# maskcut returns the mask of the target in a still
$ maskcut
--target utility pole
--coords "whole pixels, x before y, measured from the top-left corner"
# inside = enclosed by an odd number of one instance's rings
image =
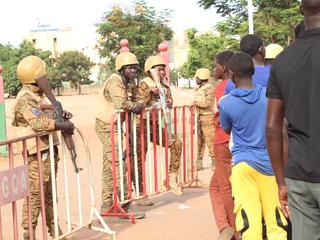
[[[253,2],[252,0],[248,0],[248,16],[249,30],[249,34],[253,34],[254,32],[253,17]]]

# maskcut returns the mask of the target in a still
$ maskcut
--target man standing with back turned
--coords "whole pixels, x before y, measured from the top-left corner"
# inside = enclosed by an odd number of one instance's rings
[[[320,113],[319,108],[320,94],[320,0],[302,0],[300,11],[304,16],[305,30],[293,44],[280,54],[271,67],[270,78],[267,92],[268,102],[267,121],[266,126],[268,150],[276,176],[279,189],[279,196],[283,211],[292,221],[293,240],[312,239],[320,239],[320,124]],[[289,157],[287,165],[285,166],[283,154],[283,143],[282,129],[284,116],[288,123],[289,151]]]

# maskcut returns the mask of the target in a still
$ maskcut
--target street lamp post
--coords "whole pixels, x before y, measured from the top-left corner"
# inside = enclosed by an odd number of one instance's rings
[[[253,17],[253,2],[252,0],[248,0],[248,16],[249,30],[249,34],[253,34],[254,32]]]

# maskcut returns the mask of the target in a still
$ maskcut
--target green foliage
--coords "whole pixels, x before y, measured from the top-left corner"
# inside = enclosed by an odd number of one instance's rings
[[[221,0],[198,0],[198,4],[205,9],[210,9],[208,8],[214,7],[215,8],[217,13],[222,15],[223,16],[229,16],[234,15],[241,16],[245,15],[247,0],[227,0],[229,1]]]
[[[89,58],[85,56],[82,52],[76,51],[66,51],[61,54],[56,60],[55,67],[50,74],[52,79],[55,79],[54,84],[57,87],[61,87],[63,82],[70,82],[71,86],[78,90],[78,93],[81,94],[81,85],[88,84],[92,83],[89,78],[90,74],[90,68],[93,66]]]
[[[162,41],[171,39],[173,34],[172,30],[167,26],[170,16],[170,10],[166,9],[160,12],[155,10],[153,7],[147,5],[147,4],[144,0],[134,2],[132,11],[123,9],[118,6],[114,6],[111,11],[106,13],[102,21],[97,28],[97,32],[101,35],[100,44],[100,55],[108,59],[107,65],[109,66],[109,69],[114,69],[114,60],[116,55],[119,51],[119,43],[121,39],[128,39],[130,51],[136,55],[138,59],[140,67],[140,72],[142,72],[144,63],[147,57],[156,53],[157,47]]]
[[[48,63],[47,68],[50,72],[51,64],[50,58],[51,53],[48,51],[44,51],[36,49],[33,46],[31,42],[23,41],[18,48],[14,48],[13,46],[9,45],[0,45],[0,63],[3,67],[3,75],[5,92],[9,93],[11,96],[15,96],[20,89],[21,88],[21,84],[18,79],[16,73],[16,68],[19,62],[25,57],[30,55],[34,55],[38,56]]]
[[[178,82],[179,74],[178,70],[173,69],[171,70],[170,71],[170,83],[176,86],[178,85]]]
[[[254,30],[256,34],[263,38],[266,43],[277,43],[284,46],[290,44],[294,37],[294,28],[303,18],[299,12],[299,6],[300,2],[297,0],[255,0],[254,3],[255,8],[254,21]],[[217,13],[227,16],[226,20],[221,22],[216,25],[216,29],[220,32],[226,35],[237,35],[242,36],[248,33],[247,10],[247,0],[233,0],[229,1],[213,0],[199,0],[198,4],[206,9],[211,7],[215,8]]]
[[[204,67],[209,69],[213,69],[214,56],[218,53],[224,50],[237,50],[239,43],[237,40],[227,37],[223,35],[221,36],[217,36],[210,32],[199,35],[196,29],[188,29],[187,32],[187,36],[189,40],[190,47],[187,60],[183,65],[180,70],[181,75],[186,78],[191,78],[194,76],[196,69]]]
[[[99,66],[98,81],[99,82],[103,82],[112,74],[113,68],[111,70],[107,64],[102,64]]]

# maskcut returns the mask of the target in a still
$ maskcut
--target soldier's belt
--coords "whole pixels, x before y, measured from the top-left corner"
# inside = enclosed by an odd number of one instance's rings
[[[199,113],[199,116],[212,116],[215,114],[213,112],[210,112],[206,113]]]
[[[210,115],[201,115],[200,114],[199,119],[201,123],[202,125],[203,123],[204,122],[208,122],[208,124],[213,124],[213,119],[214,115],[212,114]]]

